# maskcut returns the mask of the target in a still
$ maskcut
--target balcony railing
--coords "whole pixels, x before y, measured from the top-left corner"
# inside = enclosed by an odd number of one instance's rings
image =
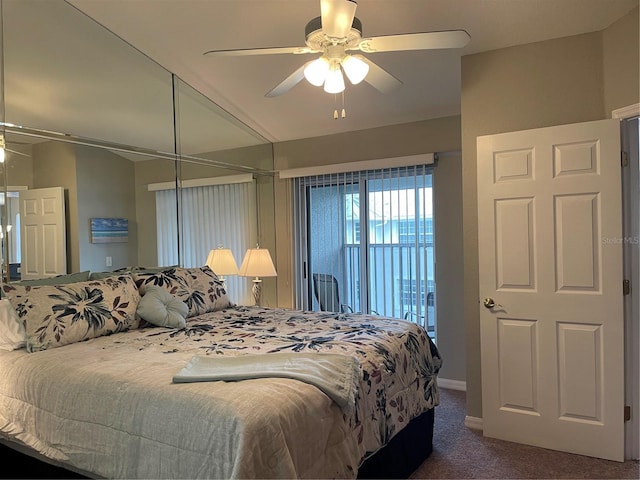
[[[433,263],[433,246],[425,246],[386,244],[376,244],[369,247],[369,262],[370,266],[368,283],[369,289],[368,310],[386,316],[408,320],[420,324],[435,335],[435,287]],[[355,311],[363,311],[362,304],[368,300],[361,298],[361,284],[360,245],[344,245],[345,280],[339,283],[345,286],[341,296]]]

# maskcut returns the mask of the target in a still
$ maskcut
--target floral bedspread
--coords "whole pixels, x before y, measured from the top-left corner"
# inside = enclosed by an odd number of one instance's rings
[[[439,404],[436,377],[442,363],[437,349],[422,327],[405,321],[375,316],[247,307],[234,307],[189,318],[185,328],[143,327],[31,353],[21,350],[0,353],[0,435],[19,441],[48,457],[97,478],[355,478],[361,462],[381,448],[412,419]],[[313,354],[317,352],[357,356],[361,370],[354,408],[345,411],[314,385],[287,378],[270,378],[233,382],[172,383],[172,378],[195,356],[266,355],[277,352]]]
[[[335,353],[357,356],[361,367],[360,388],[356,396],[355,416],[346,419],[364,450],[364,459],[384,445],[411,420],[425,411],[437,405],[439,401],[436,379],[442,361],[437,348],[423,328],[413,323],[393,318],[326,312],[309,312],[253,307],[236,307],[206,314],[188,320],[185,330],[150,329],[148,334],[135,340],[143,350],[147,345],[162,345],[166,354],[190,350],[199,355],[234,355],[282,352],[316,352]]]

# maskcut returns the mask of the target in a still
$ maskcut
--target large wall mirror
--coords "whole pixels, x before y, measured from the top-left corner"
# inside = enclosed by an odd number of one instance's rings
[[[44,271],[25,269],[25,258],[32,246],[24,243],[25,222],[20,199],[61,190],[64,204],[64,272],[109,271],[131,266],[203,266],[210,248],[233,245],[235,258],[240,262],[245,249],[258,243],[274,248],[273,217],[272,144],[159,65],[63,0],[2,0],[2,76],[1,133],[5,139],[6,156],[1,168],[2,181],[1,210],[3,282],[50,274],[45,264]],[[247,296],[245,279],[229,279],[229,289],[239,303]],[[233,195],[243,195],[248,214],[239,214]],[[236,229],[228,227],[228,223],[244,223]],[[59,241],[47,236],[50,246]]]

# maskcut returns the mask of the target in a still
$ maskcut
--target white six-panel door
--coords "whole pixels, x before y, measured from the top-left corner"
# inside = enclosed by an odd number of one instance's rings
[[[28,279],[42,278],[67,273],[66,250],[66,236],[64,190],[61,186],[21,191],[20,194],[21,240],[21,279]]]
[[[624,348],[623,339],[621,173],[620,167],[619,124],[617,120],[601,121],[478,137],[478,213],[483,420],[484,435],[564,451],[622,461],[624,457]]]

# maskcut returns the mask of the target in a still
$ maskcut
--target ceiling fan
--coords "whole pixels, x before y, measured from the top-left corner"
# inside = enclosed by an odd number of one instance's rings
[[[358,54],[350,55],[347,51],[359,51],[369,54],[380,52],[453,48],[463,48],[471,38],[465,30],[454,30],[423,32],[362,38],[362,22],[355,16],[356,0],[320,0],[321,15],[308,22],[305,28],[305,47],[272,47],[251,49],[209,50],[204,55],[231,56],[264,55],[289,53],[298,54],[322,54],[317,58],[305,63],[264,96],[274,97],[284,94],[305,78],[314,86],[324,86],[324,90],[329,93],[339,93],[346,90],[342,70],[354,86],[364,80],[382,93],[386,93],[401,85],[401,81],[363,55]]]
[[[28,157],[31,157],[31,155],[9,148],[8,149],[6,145],[11,143],[16,144],[21,144],[21,142],[13,142],[5,141],[5,138],[3,134],[0,134],[0,163],[4,163],[6,157],[6,153],[10,153]]]

